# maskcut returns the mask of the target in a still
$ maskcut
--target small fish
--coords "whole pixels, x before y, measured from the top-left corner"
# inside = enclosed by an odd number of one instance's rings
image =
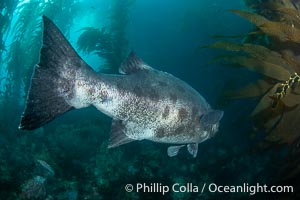
[[[43,46],[41,50],[40,61],[35,68],[27,98],[25,110],[21,118],[20,129],[31,130],[43,126],[58,116],[70,110],[93,106],[113,119],[109,147],[111,148],[137,140],[148,140],[161,143],[176,144],[168,149],[168,156],[176,156],[180,149],[186,145],[189,153],[196,157],[198,149],[198,144],[215,135],[218,130],[219,122],[223,115],[223,111],[213,110],[203,97],[188,84],[168,73],[157,70],[146,64],[132,52],[119,68],[120,74],[98,74],[81,59],[52,21],[44,16]]]
[[[47,170],[48,173],[47,174],[51,176],[55,176],[53,175],[55,174],[53,169],[52,168],[49,164],[42,160],[37,160],[37,161],[43,168]]]

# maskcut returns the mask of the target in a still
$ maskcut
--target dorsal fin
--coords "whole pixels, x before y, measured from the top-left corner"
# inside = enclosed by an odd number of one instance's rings
[[[119,73],[124,74],[130,74],[143,70],[148,70],[152,69],[151,67],[142,61],[139,57],[135,55],[133,49],[127,58],[121,65],[119,69]]]

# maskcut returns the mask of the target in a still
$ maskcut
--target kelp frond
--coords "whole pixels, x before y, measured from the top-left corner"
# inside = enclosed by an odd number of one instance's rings
[[[206,47],[227,50],[228,54],[216,57],[215,60],[232,67],[239,66],[261,74],[259,79],[252,82],[248,85],[237,90],[226,91],[224,95],[230,98],[245,98],[256,97],[260,98],[259,102],[250,115],[255,121],[257,126],[267,131],[266,140],[279,143],[292,143],[295,139],[300,138],[299,132],[300,126],[299,116],[300,112],[300,78],[299,74],[300,70],[299,46],[300,40],[300,15],[298,6],[288,1],[278,1],[267,1],[262,3],[253,1],[247,1],[247,3],[255,12],[235,10],[230,11],[244,18],[255,25],[256,29],[248,33],[248,37],[252,39],[247,39],[240,43],[228,41],[219,41]],[[259,39],[262,35],[264,40]]]
[[[274,37],[278,39],[279,41],[284,42],[291,42],[300,43],[300,29],[296,28],[293,24],[287,24],[280,22],[271,22],[270,20],[270,22],[260,25],[259,28],[265,33],[272,37]]]
[[[300,14],[297,10],[290,8],[289,8],[282,7],[277,9],[278,13],[280,16],[280,21],[295,27],[299,29],[300,27]]]
[[[286,15],[283,16],[287,19],[290,19],[289,23],[285,22],[287,21],[282,21],[282,17],[280,21],[273,21],[269,20],[263,16],[255,13],[245,11],[235,10],[230,11],[234,13],[247,19],[263,32],[268,35],[277,39],[282,42],[293,42],[300,43],[300,29],[298,29],[300,21],[299,19],[299,15],[297,11],[293,12],[289,11],[292,9],[287,9],[283,10],[285,11]],[[280,12],[280,9],[278,9],[278,12]],[[296,22],[294,21],[297,20]]]
[[[120,65],[127,53],[128,49],[128,43],[126,37],[126,30],[128,22],[128,14],[130,6],[136,1],[134,0],[114,0],[111,12],[112,13],[108,16],[110,23],[108,26],[100,30],[96,28],[89,27],[82,29],[82,33],[78,39],[77,43],[78,49],[86,53],[94,53],[106,61],[102,68],[110,69],[110,73],[117,73]]]
[[[279,53],[272,51],[267,48],[263,46],[252,44],[242,44],[230,42],[221,42],[217,42],[207,47],[211,48],[215,48],[226,49],[224,50],[235,52],[235,54],[230,56],[226,56],[220,57],[218,59],[225,62],[230,63],[237,64],[246,68],[252,71],[258,72],[266,76],[280,81],[284,81],[290,78],[290,73],[294,71],[291,66],[285,61]]]
[[[100,49],[100,45],[103,44],[108,43],[110,39],[110,37],[108,33],[107,34],[104,28],[102,28],[102,30],[96,28],[90,27],[86,27],[81,29],[82,33],[78,39],[77,42],[78,50],[82,51],[85,53],[91,53]]]
[[[259,80],[257,81],[249,84],[239,89],[233,90],[229,90],[224,92],[225,97],[234,99],[247,98],[259,97],[265,94],[267,90],[268,90],[271,88],[272,84],[264,80]]]
[[[268,22],[269,22],[269,20],[263,16],[255,13],[245,11],[237,10],[231,10],[229,11],[243,17],[249,21],[257,26],[260,26]]]

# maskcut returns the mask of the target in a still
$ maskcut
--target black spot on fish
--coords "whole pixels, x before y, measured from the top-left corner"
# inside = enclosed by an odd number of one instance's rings
[[[159,94],[155,91],[157,90],[155,90],[152,88],[151,87],[148,91],[149,98],[154,101],[159,101]]]
[[[170,110],[169,106],[166,106],[162,115],[163,119],[165,119],[169,114]]]
[[[197,125],[201,124],[200,123],[201,116],[199,116],[198,112],[199,114],[197,107],[195,106],[192,107],[192,112],[191,119],[193,119],[195,124]]]
[[[95,92],[95,89],[92,87],[90,87],[90,89],[89,87],[87,91],[88,95],[92,96]]]
[[[185,91],[185,89],[181,86],[177,85],[177,88],[179,92],[184,93]]]
[[[101,91],[100,89],[100,97],[102,102],[106,101],[108,98],[108,92],[107,91],[102,89]]]
[[[68,86],[72,85],[70,84],[75,85],[75,82],[73,81],[68,81],[68,84],[66,84],[60,83],[60,88],[62,89],[62,93],[66,95],[68,99],[70,99],[74,98],[74,90],[72,86],[72,88]]]
[[[180,126],[176,128],[174,133],[176,133],[173,135],[178,135],[183,134],[185,128],[183,127],[185,126]]]
[[[187,117],[188,113],[186,109],[184,108],[180,108],[178,112],[178,117],[179,121],[182,121]]]
[[[157,138],[161,138],[165,136],[165,132],[164,128],[160,127],[156,129],[155,130],[155,134]]]
[[[197,125],[201,124],[200,123],[201,117],[203,116],[198,116],[194,117],[194,118],[196,126]]]
[[[173,93],[171,93],[170,95],[170,99],[174,102],[172,103],[176,103],[177,99],[177,95]]]
[[[143,96],[143,91],[139,86],[135,86],[133,90],[135,94],[139,97]]]
[[[165,87],[168,85],[166,82],[160,81],[158,82],[160,86]]]
[[[196,106],[193,106],[192,109],[192,118],[196,117],[196,116],[198,112],[198,110]]]
[[[124,89],[123,88],[121,82],[117,82],[116,86],[118,90]]]
[[[123,96],[126,94],[126,91],[122,84],[118,83],[117,85],[117,89],[120,95]]]
[[[93,102],[97,97],[97,95],[95,95],[95,89],[93,87],[89,87],[87,90],[88,95],[91,99]]]

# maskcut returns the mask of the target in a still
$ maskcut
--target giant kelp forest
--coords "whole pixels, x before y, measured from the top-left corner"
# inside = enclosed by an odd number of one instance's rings
[[[66,199],[70,200],[81,199],[150,199],[147,193],[125,193],[124,186],[128,183],[144,182],[171,185],[176,182],[184,185],[188,182],[200,185],[204,183],[214,183],[230,185],[241,185],[245,182],[253,185],[257,183],[296,185],[291,199],[295,198],[299,191],[297,179],[299,178],[299,151],[298,146],[300,141],[298,117],[299,107],[300,60],[298,46],[300,42],[300,7],[297,1],[277,0],[263,1],[245,0],[248,10],[230,10],[234,14],[244,18],[253,24],[252,30],[242,36],[228,37],[224,36],[209,47],[223,50],[224,55],[217,56],[215,61],[237,70],[244,68],[250,71],[250,84],[241,88],[230,88],[224,92],[223,96],[230,99],[252,98],[256,105],[246,121],[255,121],[248,139],[255,144],[245,150],[235,146],[226,146],[222,141],[222,135],[227,137],[229,133],[221,134],[227,130],[221,130],[220,136],[214,138],[214,148],[209,148],[210,143],[203,143],[199,150],[201,155],[195,159],[187,156],[184,152],[174,159],[166,156],[166,145],[153,143],[145,141],[133,143],[113,149],[107,149],[111,120],[93,108],[73,111],[44,127],[31,132],[19,131],[18,127],[34,65],[38,63],[42,29],[41,16],[45,15],[52,19],[69,40],[72,31],[79,33],[74,43],[75,49],[82,55],[95,55],[105,61],[94,68],[98,71],[108,73],[117,73],[118,68],[130,50],[127,35],[130,11],[136,2],[132,0],[116,0],[98,1],[107,4],[109,12],[104,15],[98,12],[97,5],[90,3],[96,1],[62,0],[34,1],[0,0],[0,55],[1,59],[0,72],[0,199]],[[212,199],[219,198],[234,199],[249,198],[249,193],[232,193],[220,194],[207,192],[202,194],[194,193],[167,193],[163,199]],[[71,30],[76,19],[92,13],[95,21],[106,22],[96,27],[88,25],[81,26],[78,30]],[[162,196],[157,192],[150,195],[158,199]],[[291,194],[282,194],[283,199],[289,198]],[[256,195],[263,198],[263,194]]]

